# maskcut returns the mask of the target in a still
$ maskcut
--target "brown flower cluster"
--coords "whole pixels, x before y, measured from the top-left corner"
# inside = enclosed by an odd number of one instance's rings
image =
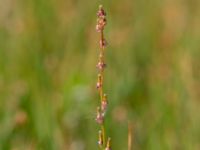
[[[96,28],[97,32],[99,32],[103,31],[105,26],[107,22],[106,21],[106,14],[104,10],[102,4],[101,6],[100,4],[99,9],[97,13],[97,18],[98,16]]]
[[[103,32],[105,25],[106,27],[107,22],[106,18],[106,14],[104,10],[102,4],[101,6],[100,4],[99,9],[97,13],[97,18],[98,16],[97,21],[96,29],[98,33],[99,31],[102,35],[102,36],[99,42],[100,46],[100,48],[105,48],[107,46],[107,42],[106,41],[103,37]]]

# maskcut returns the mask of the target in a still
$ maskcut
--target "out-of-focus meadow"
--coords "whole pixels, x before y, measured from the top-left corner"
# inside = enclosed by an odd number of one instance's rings
[[[99,103],[98,94],[95,87],[97,74],[96,65],[99,51],[98,46],[98,34],[95,30],[96,18],[96,13],[99,4],[103,4],[107,13],[108,24],[105,31],[105,35],[109,44],[106,50],[106,57],[107,67],[105,73],[105,89],[108,95],[109,103],[109,109],[107,113],[106,124],[107,132],[112,138],[112,144],[113,150],[127,150],[127,122],[131,121],[134,127],[133,142],[134,150],[200,150],[200,144],[200,26],[200,0],[108,0],[101,1],[89,0],[0,0],[0,150],[93,150],[98,149],[98,126],[95,121],[96,107]]]

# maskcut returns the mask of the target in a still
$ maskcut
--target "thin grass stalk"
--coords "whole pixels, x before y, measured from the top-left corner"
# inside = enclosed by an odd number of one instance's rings
[[[106,135],[104,122],[107,109],[108,102],[107,100],[107,96],[104,92],[103,87],[104,74],[104,70],[106,66],[104,58],[105,48],[107,44],[105,39],[104,36],[104,28],[107,22],[106,19],[106,14],[104,10],[102,5],[100,5],[97,14],[97,22],[96,29],[100,34],[100,39],[99,43],[100,49],[99,60],[97,66],[96,66],[98,70],[98,78],[96,87],[97,87],[99,93],[100,99],[100,107],[97,107],[97,113],[96,120],[99,125],[100,125],[99,138],[99,142],[98,140],[99,147],[103,150],[111,150],[111,138],[107,138]],[[106,141],[107,139],[107,143]]]

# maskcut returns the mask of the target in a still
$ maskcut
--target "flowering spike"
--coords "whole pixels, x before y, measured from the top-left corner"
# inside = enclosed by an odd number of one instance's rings
[[[99,132],[99,138],[98,143],[101,149],[107,150],[111,150],[110,142],[110,138],[109,137],[106,145],[106,140],[104,125],[104,119],[107,108],[108,103],[106,94],[103,94],[103,72],[106,66],[104,59],[104,52],[106,45],[107,47],[107,42],[105,38],[104,37],[104,27],[106,26],[107,22],[106,17],[106,13],[104,10],[102,5],[100,5],[97,14],[97,18],[96,31],[100,33],[100,38],[99,45],[100,49],[99,60],[96,66],[98,70],[99,74],[98,73],[98,78],[96,86],[98,90],[100,97],[101,106],[99,107],[97,107],[97,111],[96,120],[99,125],[100,123],[101,129]]]

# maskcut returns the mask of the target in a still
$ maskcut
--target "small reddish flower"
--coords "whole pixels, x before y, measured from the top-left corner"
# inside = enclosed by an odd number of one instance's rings
[[[104,10],[102,4],[101,6],[100,4],[99,9],[97,13],[98,18],[99,17],[106,16],[106,14]]]
[[[100,89],[102,86],[103,85],[99,82],[97,82],[96,87],[98,89]]]
[[[95,66],[101,71],[103,71],[106,66],[107,65],[103,62],[102,61],[98,62],[99,63]]]
[[[99,43],[101,48],[105,48],[107,46],[107,42],[104,38],[102,41],[101,39]]]
[[[104,118],[101,112],[100,107],[98,107],[97,110],[97,114],[96,119],[95,119],[98,124],[102,124],[104,120]]]
[[[98,23],[96,26],[96,30],[97,32],[101,32],[102,28]]]
[[[106,112],[108,103],[107,99],[107,95],[105,94],[104,93],[103,98],[101,102],[101,107],[102,115],[104,116]]]

